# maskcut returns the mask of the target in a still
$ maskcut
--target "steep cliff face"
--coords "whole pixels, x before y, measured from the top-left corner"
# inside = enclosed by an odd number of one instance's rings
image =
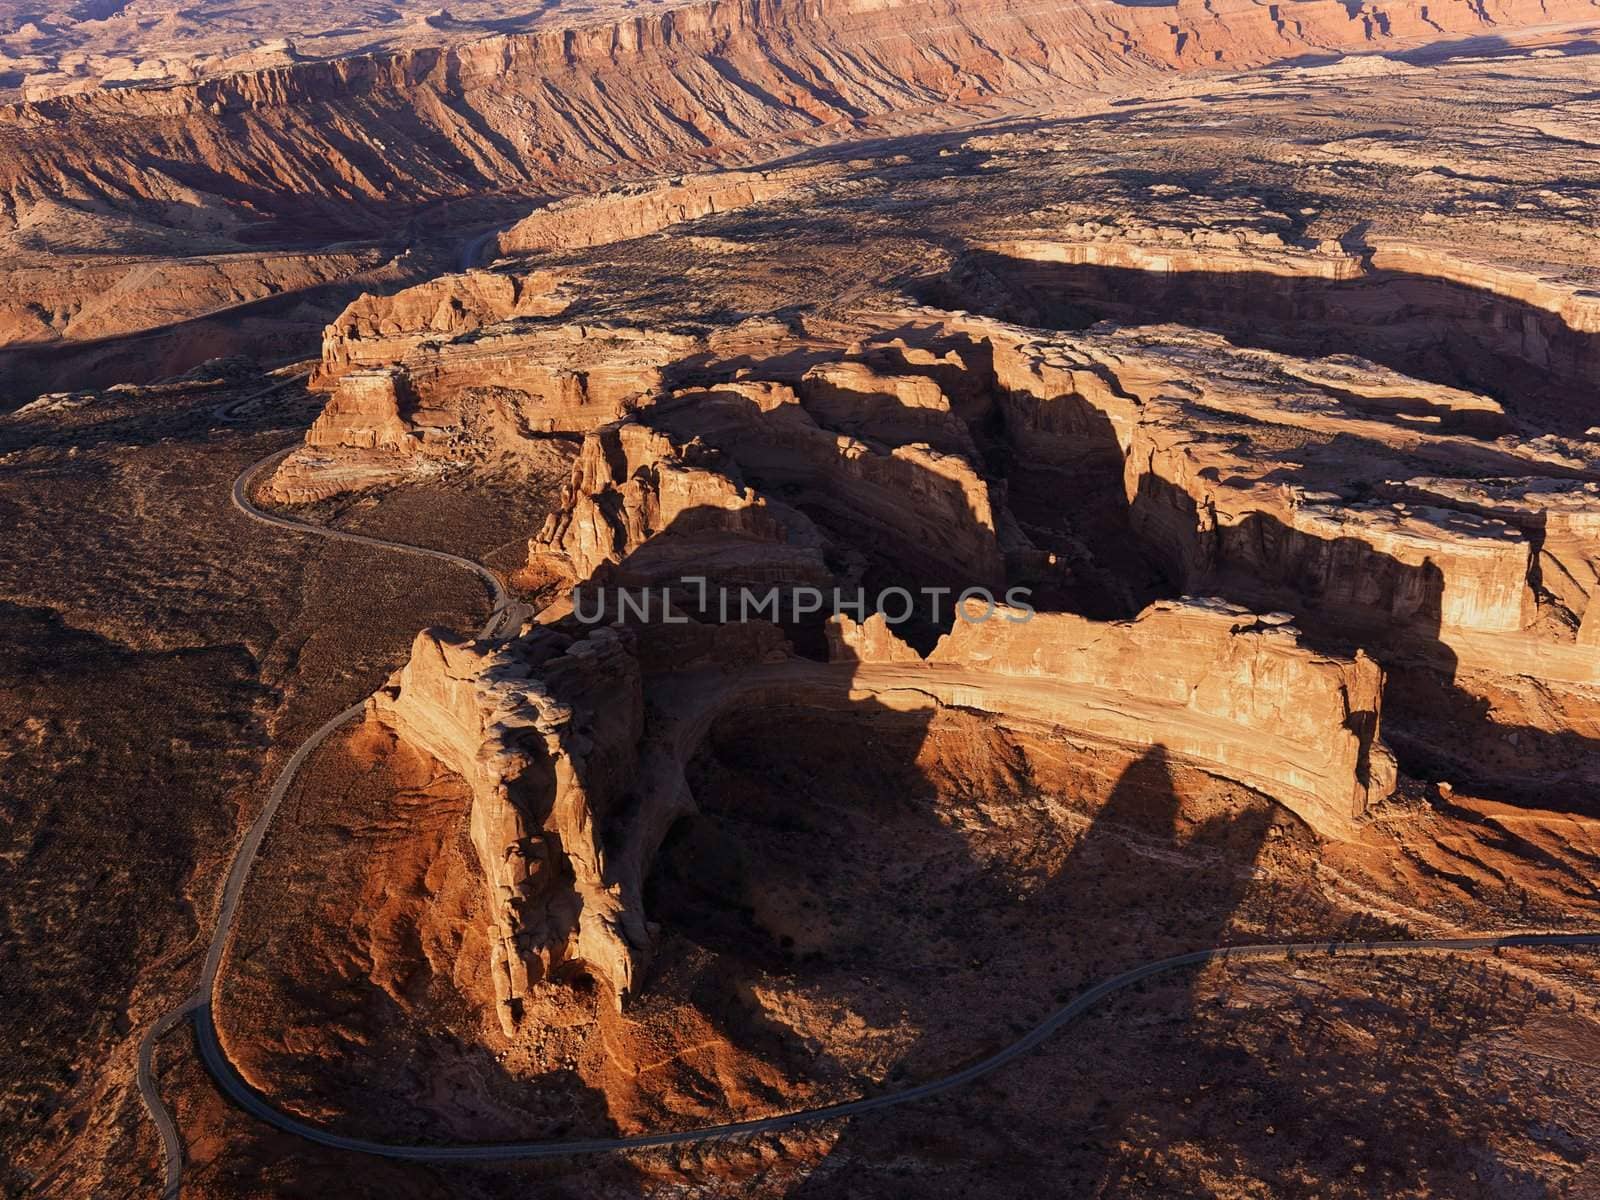
[[[683,443],[696,438],[721,452],[766,489],[777,491],[825,525],[835,542],[898,554],[930,571],[976,585],[1001,586],[1006,551],[1013,537],[1001,494],[968,455],[901,438],[941,432],[946,443],[972,443],[960,434],[941,397],[907,377],[886,376],[838,365],[811,373],[796,387],[776,380],[742,379],[709,388],[676,389],[642,412],[640,417]],[[861,394],[862,406],[853,417],[834,387],[821,382],[830,373],[877,392]],[[932,408],[907,410],[885,382],[893,379],[929,398]],[[832,425],[830,417],[865,434],[860,437]]]
[[[889,633],[880,616],[859,627],[847,617],[835,618],[835,655],[863,664],[854,684],[925,686],[944,703],[980,709],[1004,719],[1040,721],[1086,735],[1139,746],[1159,745],[1174,755],[1197,761],[1278,799],[1324,836],[1349,837],[1370,805],[1391,793],[1396,765],[1379,737],[1383,671],[1363,653],[1349,658],[1321,655],[1303,645],[1287,614],[1260,616],[1219,600],[1159,602],[1131,621],[1102,623],[1067,614],[967,608],[975,620],[959,619],[924,662]],[[928,677],[921,684],[906,663],[919,665]]]
[[[643,586],[711,575],[726,584],[826,583],[832,578],[823,556],[828,543],[807,517],[786,504],[774,503],[740,481],[736,466],[692,445],[682,450],[667,436],[631,420],[587,435],[560,505],[529,544],[529,565],[555,569],[573,582]]]
[[[1540,630],[1538,636],[1569,642],[1582,624],[1593,589],[1595,468],[1557,439],[1486,438],[1449,431],[1466,419],[1476,431],[1503,428],[1504,410],[1489,397],[1404,376],[1369,361],[1340,356],[1311,361],[1261,350],[1241,351],[1214,335],[1171,326],[1101,335],[1047,335],[1012,327],[963,321],[962,327],[989,340],[1008,440],[1033,468],[1108,470],[1120,475],[1133,531],[1178,589],[1297,606],[1320,625],[1365,637],[1380,629],[1406,630],[1450,644]],[[1447,474],[1415,476],[1419,462]]]
[[[366,367],[385,367],[400,361],[427,339],[441,340],[519,317],[558,315],[567,305],[560,291],[562,280],[554,274],[539,271],[513,274],[473,271],[458,275],[446,275],[388,295],[365,294],[355,300],[325,328],[315,383],[326,387],[345,372]]]
[[[590,196],[577,196],[542,207],[495,237],[498,254],[511,255],[598,246],[648,235],[678,224],[715,214],[731,212],[788,195],[807,182],[835,172],[826,167],[771,173],[756,171],[733,171],[690,174],[662,181],[626,185]]]
[[[420,634],[409,662],[370,703],[369,714],[461,775],[473,790],[472,836],[489,883],[494,924],[491,941],[499,1014],[511,1034],[533,983],[578,970],[605,984],[619,1001],[630,991],[652,949],[642,886],[667,828],[695,809],[684,769],[716,722],[725,714],[768,705],[851,712],[864,723],[888,714],[958,708],[1020,727],[1129,747],[1153,747],[1275,797],[1324,838],[1351,838],[1369,806],[1391,793],[1396,769],[1379,733],[1383,673],[1368,657],[1326,657],[1302,646],[1286,615],[1260,616],[1216,600],[1159,603],[1132,621],[1111,623],[1001,608],[983,623],[960,622],[926,659],[900,641],[878,615],[860,626],[844,616],[831,621],[833,663],[796,658],[775,628],[762,620],[727,624],[636,622],[628,633],[604,626],[585,632],[570,618],[493,647]]]
[[[1511,0],[1365,3],[1306,0],[1285,7],[1246,0],[1186,0],[1173,6],[935,2],[867,4],[844,0],[713,0],[704,4],[585,28],[495,37],[462,46],[291,64],[170,87],[100,91],[0,107],[0,233],[40,201],[193,203],[197,196],[276,213],[418,203],[493,188],[550,188],[609,172],[859,121],[881,114],[1066,84],[1085,87],[1150,71],[1255,64],[1305,54],[1593,15],[1590,0]]]
[[[1533,622],[1537,606],[1530,579],[1532,559],[1529,541],[1504,519],[1430,505],[1384,500],[1350,501],[1333,493],[1257,482],[1273,465],[1220,429],[1212,439],[1186,409],[1154,405],[1136,428],[1128,463],[1128,490],[1136,527],[1149,544],[1163,551],[1179,586],[1187,590],[1213,588],[1223,574],[1288,593],[1355,627],[1387,622],[1420,628],[1425,635],[1456,629],[1494,633],[1516,631]]]
[[[339,280],[376,265],[382,257],[375,251],[361,252],[238,254],[131,265],[125,257],[116,261],[65,262],[0,271],[0,346],[48,342],[61,338],[81,339],[111,337],[209,312],[230,309],[285,292],[301,291]]]
[[[640,672],[625,638],[602,627],[579,639],[544,631],[512,650],[456,640],[433,630],[418,634],[410,659],[369,703],[369,715],[461,776],[472,791],[471,835],[489,887],[493,965],[498,1014],[509,1036],[516,1028],[530,984],[566,971],[583,970],[623,994],[631,987],[632,953],[620,926],[618,894],[607,887],[600,833],[630,780],[643,720]]]
[[[970,461],[977,459],[977,449],[968,424],[969,416],[958,415],[936,378],[925,374],[903,374],[879,368],[858,358],[818,364],[807,370],[798,387],[805,409],[827,427],[889,445],[925,444],[941,453],[962,455]]]
[[[1139,612],[1162,595],[1217,596],[1255,612],[1288,612],[1318,650],[1367,648],[1415,698],[1422,680],[1446,680],[1454,704],[1537,735],[1562,751],[1564,779],[1600,774],[1585,746],[1600,678],[1594,651],[1600,619],[1600,461],[1584,441],[1516,435],[1496,400],[1344,354],[1316,359],[1234,345],[1219,335],[1171,325],[1053,333],[925,308],[789,327],[755,320],[693,335],[558,325],[534,318],[422,337],[385,373],[349,370],[305,446],[281,469],[272,486],[344,486],[369,461],[400,473],[538,454],[550,426],[588,431],[559,508],[529,542],[529,565],[544,579],[651,587],[701,577],[725,586],[846,588],[888,580],[920,587],[1036,587],[1040,604],[1106,619]],[[1352,762],[1270,768],[1228,751],[1264,792],[1297,796],[1325,830],[1355,819],[1362,806],[1328,790]],[[1436,705],[1416,700],[1389,720],[1411,746],[1448,746],[1451,762],[1475,760],[1478,749],[1429,717]],[[1534,780],[1541,769],[1532,758],[1507,777]],[[575,390],[530,383],[536,371]],[[1005,703],[1028,704],[1033,684]]]
[[[530,322],[477,326],[479,316],[494,323],[505,308],[540,308],[542,292],[496,285],[497,276],[465,276],[386,299],[362,298],[328,333],[318,381],[333,392],[302,446],[289,456],[264,484],[266,498],[296,504],[467,466],[515,475],[547,467],[562,451],[539,434],[586,433],[616,421],[662,386],[663,369],[701,345],[694,337],[628,327]],[[455,334],[432,332],[435,322],[460,325]]]
[[[1531,557],[1526,578],[1548,606],[1559,608],[1576,629],[1579,645],[1600,645],[1600,522],[1600,482],[1562,479],[1471,480],[1420,476],[1406,481],[1401,491],[1424,502],[1444,503],[1457,510],[1501,522],[1520,533]],[[1524,610],[1530,597],[1523,596]]]

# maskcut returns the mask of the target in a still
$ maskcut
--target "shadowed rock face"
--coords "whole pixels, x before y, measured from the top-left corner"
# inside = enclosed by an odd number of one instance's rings
[[[474,792],[472,831],[495,907],[494,972],[506,1032],[513,1033],[530,983],[565,967],[587,971],[620,1001],[643,975],[651,944],[642,898],[645,879],[666,830],[695,808],[683,772],[707,733],[723,715],[778,703],[825,711],[869,707],[893,713],[948,709],[989,713],[1001,725],[1165,752],[1272,795],[1323,837],[1351,837],[1369,806],[1394,789],[1395,765],[1379,736],[1383,673],[1370,658],[1338,659],[1305,648],[1284,615],[1261,617],[1213,600],[1157,604],[1131,622],[1108,623],[1002,608],[980,624],[960,622],[925,660],[890,633],[880,613],[862,626],[845,617],[832,620],[833,662],[822,664],[795,657],[771,625],[641,625],[632,632],[649,667],[642,676],[627,642],[608,626],[581,637],[572,617],[497,646],[451,644],[423,633],[408,664],[370,704],[371,715],[464,776]]]
[[[1348,356],[1313,362],[1176,326],[1048,334],[979,318],[909,309],[874,323],[778,332],[759,323],[672,339],[633,329],[623,338],[525,322],[514,334],[552,370],[591,354],[616,380],[617,404],[568,406],[559,394],[525,400],[520,424],[532,430],[548,411],[590,424],[559,508],[529,542],[529,570],[572,586],[668,588],[680,613],[713,622],[731,619],[684,582],[777,591],[787,634],[813,657],[822,649],[822,616],[785,610],[801,586],[851,591],[860,587],[1039,589],[1045,610],[1140,558],[1163,584],[1122,598],[1129,627],[1046,611],[1001,642],[922,607],[901,635],[922,650],[874,640],[889,662],[1093,683],[1201,706],[1132,716],[1110,699],[1084,707],[1035,683],[992,689],[976,707],[1137,745],[1136,723],[1195,722],[1193,731],[1162,727],[1160,744],[1277,796],[1326,837],[1346,837],[1395,778],[1378,736],[1386,664],[1413,678],[1442,678],[1464,698],[1514,695],[1526,676],[1541,679],[1540,705],[1520,719],[1578,747],[1586,777],[1599,766],[1584,748],[1596,678],[1592,651],[1597,467],[1549,440],[1508,437],[1495,400]],[[427,437],[386,445],[397,426],[387,403],[366,414],[340,407],[367,376],[345,375],[329,407],[356,448],[316,447],[332,459],[291,458],[279,475],[302,472],[309,485],[344,454],[386,453],[397,472],[431,453]],[[452,394],[455,456],[492,444],[515,455],[516,433],[471,434],[496,407],[467,388]],[[1063,537],[1078,503],[1122,513],[1125,535]],[[1441,746],[1425,709],[1383,714],[1408,748]],[[456,335],[428,347],[441,379],[479,354],[477,337]],[[1143,611],[1164,587],[1169,595],[1220,596],[1237,607]],[[1222,689],[1214,703],[1191,677],[1215,656]],[[984,690],[926,684],[946,704]],[[1243,647],[1283,647],[1292,670]],[[624,396],[640,347],[655,357]],[[1246,636],[1255,613],[1286,613]],[[545,613],[554,622],[574,612],[570,599]],[[1451,739],[1449,754],[1473,756],[1472,744]],[[1261,758],[1264,740],[1287,748]]]

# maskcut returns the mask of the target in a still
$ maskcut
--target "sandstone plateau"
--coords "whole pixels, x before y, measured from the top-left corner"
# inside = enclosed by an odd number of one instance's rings
[[[0,16],[0,770],[1,1188],[6,1196],[718,1197],[1585,1196],[1600,1178],[1600,230],[1600,7],[1591,1],[736,2],[199,8],[44,1]]]

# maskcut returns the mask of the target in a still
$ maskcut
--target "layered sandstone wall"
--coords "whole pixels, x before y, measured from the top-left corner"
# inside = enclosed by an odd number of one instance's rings
[[[397,308],[385,300],[363,306],[329,337],[338,346],[335,357],[324,360],[321,380],[333,392],[302,447],[285,459],[264,486],[264,496],[273,501],[299,503],[466,467],[514,475],[550,465],[555,454],[541,434],[584,434],[615,422],[662,387],[665,369],[702,345],[695,337],[628,327],[530,321],[479,328],[468,313],[456,335],[401,332],[395,311],[426,320],[434,298],[454,322],[461,291],[451,285]],[[527,295],[502,289],[486,276],[478,295],[493,317],[498,299],[520,304]],[[382,344],[398,347],[401,357],[390,362]],[[376,339],[350,335],[376,326]]]
[[[1003,587],[1006,551],[1021,536],[1012,532],[1001,497],[967,456],[940,451],[925,443],[888,444],[851,435],[819,423],[802,391],[787,384],[752,379],[734,381],[711,388],[677,389],[641,412],[641,418],[683,444],[695,439],[723,453],[744,472],[772,489],[785,489],[793,503],[825,518],[832,537],[844,544],[875,545],[913,560],[924,559],[926,568],[959,579],[962,585]],[[831,398],[822,401],[819,414],[833,406]]]
[[[554,273],[537,271],[513,273],[471,271],[463,274],[445,275],[388,295],[365,294],[350,303],[324,330],[321,358],[312,385],[327,387],[348,371],[396,364],[427,340],[440,340],[521,317],[557,315],[567,307],[560,290],[563,279]]]
[[[711,575],[724,584],[824,584],[833,578],[824,560],[828,542],[805,516],[788,505],[774,503],[739,480],[736,466],[676,445],[667,435],[630,420],[587,435],[560,503],[528,546],[530,565],[557,569],[571,581],[643,586]]]
[[[1027,613],[1002,607],[983,620],[959,620],[924,662],[895,638],[878,615],[859,627],[847,617],[835,618],[835,656],[861,663],[854,688],[925,687],[943,703],[987,711],[1003,719],[1029,719],[1088,736],[1139,746],[1158,746],[1277,798],[1325,837],[1350,837],[1367,808],[1393,791],[1395,763],[1379,737],[1383,671],[1364,653],[1348,658],[1320,654],[1305,646],[1287,614],[1260,616],[1224,601],[1160,601],[1131,621],[1103,623],[1064,613]],[[968,604],[969,615],[984,616],[977,606]]]
[[[546,188],[733,146],[894,112],[1062,85],[1085,87],[1154,71],[1246,66],[1313,52],[1355,49],[1594,15],[1592,0],[1389,0],[1352,6],[1333,0],[1302,0],[1290,7],[1239,0],[1184,0],[1176,5],[971,3],[948,0],[863,5],[849,0],[711,0],[701,4],[584,28],[495,37],[450,49],[424,49],[285,65],[169,87],[112,89],[0,107],[0,227],[45,198],[82,202],[180,199],[194,189],[281,212],[393,202],[422,203],[490,188]]]
[[[472,790],[471,836],[489,888],[493,969],[499,1015],[509,1034],[514,1031],[531,983],[570,970],[584,970],[622,994],[631,986],[633,953],[622,930],[617,892],[606,884],[601,832],[631,780],[644,719],[639,667],[625,638],[609,628],[597,628],[581,639],[546,631],[515,649],[457,640],[435,630],[418,634],[409,660],[369,702],[369,715],[461,776]]]
[[[651,624],[584,630],[570,619],[494,646],[420,635],[410,661],[370,703],[371,715],[463,776],[474,793],[472,832],[491,890],[495,974],[502,1018],[511,1031],[531,983],[571,969],[585,971],[623,999],[647,962],[651,940],[642,886],[669,826],[696,808],[684,769],[721,716],[769,705],[874,714],[958,707],[1063,736],[1137,747],[1155,747],[1278,799],[1324,838],[1353,837],[1370,805],[1390,794],[1395,768],[1379,734],[1383,673],[1367,657],[1336,658],[1307,650],[1283,615],[1261,617],[1223,602],[1192,600],[1157,604],[1132,621],[1111,623],[1002,609],[985,623],[959,624],[926,659],[902,643],[877,615],[861,626],[843,617],[832,620],[833,663],[796,658],[779,632],[766,622]]]
[[[1135,430],[1127,464],[1127,488],[1135,531],[1164,558],[1177,585],[1187,590],[1209,590],[1225,575],[1233,585],[1280,591],[1324,611],[1324,620],[1345,621],[1354,630],[1380,623],[1412,627],[1426,636],[1454,629],[1496,632],[1518,631],[1533,620],[1537,601],[1530,586],[1531,548],[1526,536],[1502,519],[1442,507],[1381,500],[1350,502],[1331,494],[1262,480],[1273,467],[1223,431],[1211,440],[1181,405],[1152,404]]]
[[[707,172],[622,186],[591,196],[571,197],[539,208],[496,237],[497,253],[508,256],[599,246],[656,233],[674,225],[740,209],[789,195],[802,185],[829,172],[814,167],[775,173],[756,171]]]
[[[968,423],[970,416],[958,413],[936,378],[929,374],[903,374],[885,370],[858,358],[816,364],[807,370],[797,386],[805,410],[826,427],[889,445],[926,444],[940,453],[961,455],[974,462],[979,456]]]
[[[1363,639],[1389,631],[1455,646],[1542,628],[1541,638],[1573,637],[1583,627],[1600,557],[1598,484],[1553,440],[1486,439],[1445,431],[1465,419],[1477,430],[1505,417],[1500,405],[1485,396],[1419,380],[1350,356],[1309,361],[1261,350],[1241,351],[1213,335],[1173,326],[1082,335],[1053,335],[964,318],[959,326],[990,343],[1007,439],[1026,467],[1064,470],[1094,464],[1120,473],[1133,531],[1179,589],[1292,607],[1329,629]],[[1415,476],[1419,463],[1451,474]]]

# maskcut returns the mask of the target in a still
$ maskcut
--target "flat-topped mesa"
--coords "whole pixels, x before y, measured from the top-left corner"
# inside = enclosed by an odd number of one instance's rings
[[[1310,361],[1262,350],[1241,350],[1213,334],[1172,326],[1051,335],[965,317],[954,324],[990,344],[1006,437],[1023,469],[1111,469],[1120,474],[1132,531],[1178,590],[1294,610],[1315,631],[1364,640],[1376,633],[1421,635],[1428,644],[1540,630],[1539,637],[1572,640],[1588,607],[1600,544],[1595,532],[1600,506],[1594,483],[1572,477],[1582,469],[1541,443],[1483,439],[1481,423],[1503,417],[1499,404],[1473,392],[1417,380],[1350,355]],[[1443,477],[1414,478],[1419,463],[1483,477],[1527,474],[1475,489]],[[1546,559],[1558,590],[1540,582]]]
[[[859,662],[854,688],[923,687],[942,702],[990,712],[998,719],[1043,722],[1081,735],[1139,747],[1157,746],[1280,801],[1323,837],[1350,838],[1370,806],[1394,790],[1396,767],[1379,735],[1383,671],[1363,653],[1350,658],[1324,655],[1304,646],[1286,614],[1261,616],[1219,600],[1190,599],[1155,603],[1132,620],[1106,623],[1062,613],[1027,613],[1002,606],[982,620],[960,619],[924,661],[898,641],[878,614],[862,625],[836,616],[831,638],[835,658]],[[982,619],[986,610],[969,601],[966,612]]]
[[[773,501],[742,483],[736,463],[693,442],[685,446],[633,419],[587,434],[560,502],[529,545],[529,566],[557,573],[571,582],[636,587],[675,583],[687,577],[707,577],[732,585],[827,584],[833,579],[824,557],[829,544],[808,518],[788,505]]]
[[[1119,467],[1131,444],[1133,428],[1139,417],[1139,400],[1125,391],[1118,374],[1065,339],[995,322],[964,320],[957,325],[991,345],[994,379],[1006,438],[1022,470],[1078,468],[1097,465]]]
[[[1390,626],[1448,640],[1448,630],[1513,633],[1534,621],[1537,598],[1530,584],[1531,548],[1526,536],[1502,519],[1435,506],[1379,500],[1351,500],[1330,491],[1315,490],[1317,475],[1300,485],[1273,480],[1284,464],[1257,446],[1238,441],[1236,426],[1224,423],[1211,433],[1188,405],[1153,403],[1135,432],[1127,480],[1133,526],[1150,548],[1160,554],[1177,586],[1191,592],[1225,587],[1229,594],[1281,599],[1316,610],[1321,626],[1360,631]]]
[[[691,336],[619,326],[567,324],[496,325],[480,331],[469,324],[468,332],[415,338],[400,360],[385,366],[355,367],[348,362],[323,376],[333,392],[301,449],[287,457],[263,488],[267,499],[294,503],[437,474],[442,470],[466,466],[513,476],[549,466],[563,453],[537,434],[585,433],[618,420],[642,399],[662,387],[664,369],[702,344]]]
[[[1503,437],[1492,443],[1440,429],[1448,415],[1470,410],[1469,394],[1417,383],[1356,360],[1312,366],[1266,352],[1230,353],[1225,374],[1196,353],[1206,339],[1190,333],[1154,347],[1151,334],[1120,339],[1119,382],[1140,398],[1125,465],[1124,487],[1133,528],[1180,588],[1294,609],[1319,633],[1443,646],[1480,659],[1490,637],[1571,642],[1587,608],[1591,563],[1600,552],[1588,510],[1600,504],[1577,470],[1535,443]],[[1420,482],[1419,462],[1454,474],[1503,479],[1493,490]],[[1568,577],[1564,602],[1540,580],[1546,557],[1554,573]],[[1543,551],[1547,509],[1560,512],[1552,528],[1560,554]],[[1496,670],[1515,670],[1513,646],[1490,654]],[[1594,676],[1575,661],[1560,672],[1578,682]],[[1164,360],[1173,373],[1165,383],[1149,373]],[[1141,373],[1124,369],[1132,358],[1151,353]]]
[[[583,433],[618,419],[634,401],[661,388],[664,368],[700,349],[701,341],[689,335],[610,324],[537,324],[492,326],[451,339],[423,341],[395,365],[404,372],[419,406],[454,413],[463,425],[485,412],[496,412],[512,423],[518,439],[541,433]]]
[[[1110,225],[1088,222],[1067,224],[1051,239],[1016,239],[990,243],[985,249],[1018,261],[1170,273],[1179,272],[1256,273],[1331,280],[1355,279],[1366,272],[1364,258],[1334,242],[1298,244],[1272,229]]]
[[[1522,533],[1534,558],[1528,578],[1537,577],[1537,588],[1544,603],[1538,606],[1553,616],[1558,627],[1574,631],[1578,645],[1600,646],[1600,482],[1565,479],[1520,478],[1485,480],[1417,476],[1391,489],[1408,500],[1449,504],[1453,509],[1504,522]]]
[[[504,256],[599,246],[649,235],[673,226],[719,213],[728,213],[788,195],[807,182],[833,172],[825,167],[772,172],[750,171],[707,172],[623,185],[592,196],[571,197],[540,207],[496,237],[497,252]]]
[[[440,341],[516,318],[553,316],[563,312],[569,303],[560,290],[565,278],[547,271],[506,273],[475,270],[463,274],[445,275],[388,295],[364,294],[353,301],[324,329],[321,358],[312,380],[312,387],[329,389],[347,372],[384,367],[402,362],[424,341]]]
[[[471,836],[488,885],[497,1011],[508,1036],[515,1032],[531,984],[581,970],[608,986],[618,998],[630,990],[637,951],[623,933],[618,894],[606,884],[600,832],[631,780],[644,720],[640,671],[625,633],[599,627],[578,638],[552,630],[537,630],[510,647],[463,641],[432,629],[418,635],[409,660],[369,702],[367,714],[462,777],[472,791]]]

